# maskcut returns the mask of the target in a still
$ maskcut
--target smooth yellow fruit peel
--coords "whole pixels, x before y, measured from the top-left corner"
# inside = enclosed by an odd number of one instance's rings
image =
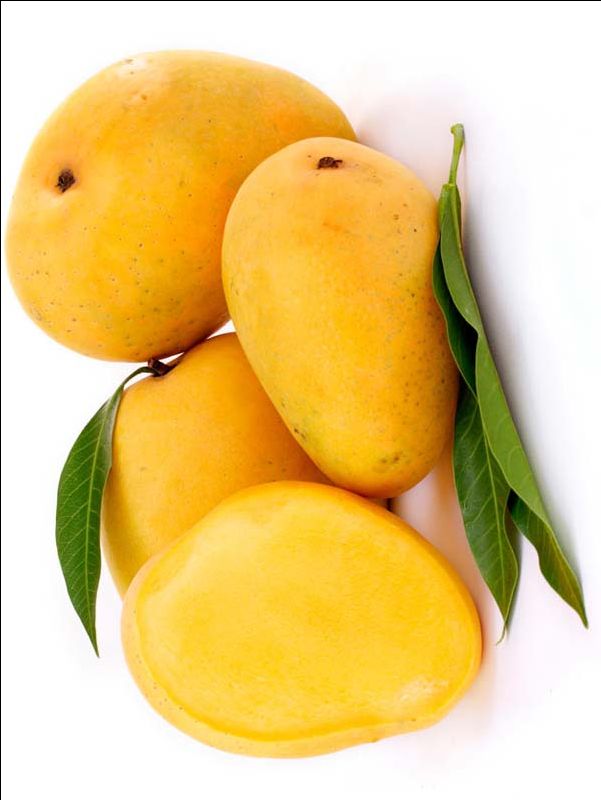
[[[448,344],[444,320],[432,290],[432,262],[438,240],[437,201],[412,171],[386,155],[352,141],[327,137],[307,139],[286,147],[260,164],[242,185],[228,213],[223,242],[223,280],[228,306],[242,345],[254,371],[298,442],[334,484],[366,496],[393,497],[414,486],[433,468],[452,432],[457,388],[457,371]],[[337,166],[319,167],[328,158]]]
[[[251,369],[235,334],[226,334],[210,338],[186,353],[172,371],[160,378],[150,377],[135,384],[125,391],[118,411],[113,438],[113,463],[104,492],[102,511],[102,539],[103,551],[118,589],[123,594],[139,569],[153,556],[188,529],[222,500],[238,490],[252,485],[285,479],[316,481],[326,480],[290,434]]]
[[[43,330],[58,341],[82,353],[104,359],[138,361],[182,352],[220,327],[228,318],[221,280],[220,258],[224,224],[229,206],[244,178],[267,156],[294,141],[323,133],[355,138],[351,127],[340,109],[315,87],[289,72],[249,60],[203,51],[167,51],[142,54],[116,63],[87,80],[51,116],[32,144],[18,181],[7,226],[6,249],[11,282],[25,310]]]

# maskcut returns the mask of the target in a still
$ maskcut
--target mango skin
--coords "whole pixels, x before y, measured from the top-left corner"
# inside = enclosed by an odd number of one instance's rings
[[[281,482],[246,489],[225,500],[188,533],[139,571],[126,596],[121,622],[126,659],[135,680],[154,708],[178,728],[203,742],[228,751],[252,755],[289,757],[315,755],[427,726],[440,719],[462,695],[477,674],[481,653],[480,625],[475,607],[464,585],[443,557],[400,518],[344,490],[309,483]]]
[[[300,444],[335,484],[365,495],[383,497],[397,495],[419,482],[435,464],[452,430],[457,390],[457,372],[449,350],[444,322],[432,292],[432,263],[438,237],[437,206],[434,197],[410,171],[393,159],[356,143],[333,138],[317,138],[293,144],[263,162],[244,182],[228,214],[223,246],[223,278],[228,305],[242,345],[257,376]],[[329,157],[336,166],[319,167],[320,160]]]
[[[113,436],[113,462],[104,493],[102,512],[102,546],[117,588],[123,594],[134,576],[147,560],[185,532],[219,502],[237,490],[259,483],[286,479],[314,481],[326,480],[289,433],[253,373],[234,334],[225,334],[210,339],[189,351],[172,371],[162,377],[145,379],[126,389],[119,408]]]
[[[244,178],[267,156],[294,141],[322,133],[354,138],[353,130],[339,108],[308,82],[277,68],[217,53],[177,51],[144,54],[119,62],[89,79],[58,108],[36,138],[23,167],[11,207],[6,244],[10,277],[23,308],[47,334],[81,353],[109,360],[140,361],[181,352],[219,328],[228,318],[220,277],[220,256],[223,228],[230,203]],[[68,169],[76,181],[62,191],[69,181]]]

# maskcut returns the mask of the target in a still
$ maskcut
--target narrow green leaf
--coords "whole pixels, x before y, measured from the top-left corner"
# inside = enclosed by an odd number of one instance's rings
[[[525,502],[512,492],[509,501],[509,509],[514,522],[519,531],[532,543],[538,553],[540,570],[549,584],[579,615],[584,625],[588,628],[588,623],[580,586],[576,576],[560,547],[552,530],[542,522],[540,518],[529,509]]]
[[[440,247],[438,247],[435,254],[433,265],[433,285],[435,297],[444,315],[450,347],[458,367],[464,380],[474,395],[476,395],[475,352],[477,337],[476,331],[465,321],[455,306],[446,283],[444,273],[440,251]]]
[[[89,421],[76,440],[67,458],[59,480],[56,516],[56,540],[59,559],[71,602],[83,624],[97,655],[98,651],[95,624],[95,606],[100,573],[100,512],[104,488],[112,460],[112,437],[115,418],[124,388],[127,382],[140,373],[155,373],[154,368],[142,367],[133,372]]]
[[[476,298],[471,285],[462,247],[461,222],[461,199],[456,183],[456,178],[459,160],[464,142],[463,126],[457,125],[452,128],[454,136],[454,144],[452,160],[448,182],[443,186],[439,203],[440,235],[440,247],[444,273],[449,292],[457,309],[466,322],[480,334],[485,334]]]
[[[585,622],[584,607],[581,589],[553,530],[535,479],[510,411],[486,336],[481,316],[471,284],[462,246],[461,227],[461,200],[456,184],[457,169],[464,139],[462,126],[458,125],[451,129],[454,135],[454,146],[449,181],[442,189],[439,207],[440,225],[440,250],[434,261],[434,289],[446,319],[451,349],[466,383],[474,390],[473,374],[467,362],[470,354],[474,354],[475,392],[480,410],[481,423],[488,446],[508,485],[529,509],[530,517],[518,506],[521,532],[528,537],[537,550],[543,575],[564,600],[577,610]],[[450,300],[465,323],[461,325],[448,309]],[[447,295],[441,285],[443,277],[447,290]],[[475,351],[474,332],[477,340]]]
[[[490,450],[483,430],[479,407],[475,396],[466,385],[462,385],[457,409],[453,458],[456,489],[469,544],[481,574],[488,586],[499,608],[506,627],[519,575],[518,561],[506,525],[506,510],[509,493],[509,488]]]
[[[508,482],[517,495],[521,497],[538,517],[550,528],[550,523],[525,452],[516,429],[487,340],[484,336],[479,336],[476,350],[476,377],[477,391],[484,427],[491,447]]]
[[[477,334],[477,344],[474,351],[475,357],[476,392],[480,406],[484,428],[492,450],[510,486],[550,528],[550,524],[531,469],[511,415],[498,373],[489,346],[475,296],[472,288],[462,247],[460,197],[456,184],[445,184],[442,208],[440,249],[445,279],[450,296],[458,312]],[[463,128],[455,140],[450,180],[456,175],[457,163],[463,142]],[[462,334],[465,340],[464,349],[473,344],[473,337],[467,326],[460,328],[455,324],[456,336]],[[459,369],[463,372],[467,370],[464,365]]]

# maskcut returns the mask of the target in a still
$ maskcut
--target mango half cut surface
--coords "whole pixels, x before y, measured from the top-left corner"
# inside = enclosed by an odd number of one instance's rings
[[[425,727],[442,718],[472,683],[481,661],[481,637],[478,615],[467,589],[445,559],[416,532],[396,516],[344,490],[312,483],[277,482],[241,490],[218,505],[185,535],[142,567],[126,595],[122,624],[124,648],[131,673],[152,706],[182,731],[223,750],[258,756],[286,757],[315,755]]]

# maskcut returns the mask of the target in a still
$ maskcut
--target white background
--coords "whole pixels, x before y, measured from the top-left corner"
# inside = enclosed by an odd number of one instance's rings
[[[295,761],[258,760],[224,754],[183,736],[148,708],[126,671],[118,640],[119,600],[105,574],[98,607],[101,660],[97,661],[68,603],[54,549],[53,521],[56,479],[76,433],[130,368],[86,359],[48,340],[20,310],[2,270],[3,484],[4,789],[7,800],[128,798],[376,798],[411,798],[598,797],[601,700],[601,527],[595,501],[601,490],[599,412],[601,405],[599,299],[601,295],[600,10],[599,3],[416,3],[8,2],[3,4],[3,219],[25,150],[49,113],[79,83],[105,65],[139,51],[180,47],[219,50],[262,60],[296,71],[328,92],[346,110],[361,140],[407,162],[437,193],[447,171],[451,144],[449,124],[464,121],[468,138],[464,184],[471,269],[512,405],[557,528],[579,564],[592,625],[588,632],[542,582],[529,544],[523,548],[523,573],[510,637],[494,646],[501,625],[466,550],[447,463],[402,502],[403,513],[450,556],[473,591],[482,614],[487,643],[482,671],[470,694],[442,723],[432,729],[317,758]]]

